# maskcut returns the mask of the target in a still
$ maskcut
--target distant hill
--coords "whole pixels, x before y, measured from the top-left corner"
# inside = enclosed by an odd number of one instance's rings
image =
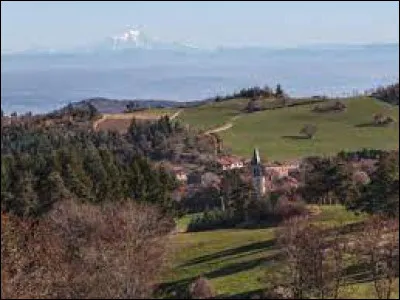
[[[138,109],[168,108],[183,107],[191,107],[200,105],[204,104],[210,100],[201,101],[181,102],[165,100],[123,100],[103,98],[91,98],[80,101],[71,103],[73,107],[80,107],[85,106],[89,103],[93,105],[100,113],[121,113],[125,111],[128,105],[134,105]],[[65,107],[61,109],[62,111]]]
[[[398,122],[399,110],[398,106],[387,105],[381,101],[368,97],[359,97],[340,100],[347,106],[344,112],[331,112],[321,113],[313,111],[315,104],[307,104],[249,113],[243,113],[249,99],[240,99],[211,103],[196,107],[184,109],[178,118],[183,122],[200,129],[206,130],[223,127],[228,129],[217,132],[222,138],[225,146],[231,148],[232,153],[249,157],[254,147],[258,147],[263,156],[270,160],[288,160],[313,155],[325,155],[334,154],[342,150],[354,150],[364,148],[389,149],[397,149],[399,141],[399,127]],[[397,122],[387,127],[378,127],[371,124],[374,114],[381,114],[390,116]],[[318,128],[314,139],[304,139],[299,132],[305,124],[314,124]],[[225,124],[232,124],[232,126],[222,126]]]

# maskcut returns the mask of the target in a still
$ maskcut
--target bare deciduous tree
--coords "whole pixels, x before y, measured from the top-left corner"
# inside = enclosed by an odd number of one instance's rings
[[[172,228],[171,223],[152,207],[131,203],[112,205],[105,207],[64,202],[53,210],[50,214],[39,220],[21,220],[15,217],[2,216],[1,240],[1,263],[2,279],[1,298],[145,298],[150,296],[154,283],[163,266],[165,257],[166,234]]]
[[[279,268],[274,276],[270,278],[271,287],[269,291],[271,295],[277,295],[276,291],[280,291],[279,296],[285,298],[303,299],[308,297],[323,299],[330,298],[339,299],[341,288],[348,284],[348,266],[352,269],[365,268],[365,279],[373,282],[377,298],[382,299],[389,299],[393,296],[395,280],[399,271],[399,223],[398,219],[386,219],[375,216],[366,222],[362,229],[345,235],[343,231],[338,228],[332,228],[327,231],[308,222],[307,218],[293,218],[285,222],[277,235],[277,239],[285,255],[285,261]]]
[[[399,223],[398,219],[385,219],[381,217],[374,217],[367,222],[364,230],[362,231],[355,244],[355,252],[357,255],[359,263],[366,265],[368,270],[371,272],[376,295],[379,299],[390,299],[394,291],[395,279],[398,275],[399,267]]]
[[[286,221],[280,231],[278,231],[278,243],[281,245],[285,255],[286,263],[285,267],[286,271],[284,276],[280,278],[285,280],[280,283],[290,291],[285,294],[292,294],[295,299],[302,299],[310,297],[316,297],[320,299],[332,298],[338,299],[340,289],[343,285],[345,262],[346,242],[337,234],[332,238],[327,241],[324,231],[316,226],[307,222],[307,218],[301,217],[297,217]]]

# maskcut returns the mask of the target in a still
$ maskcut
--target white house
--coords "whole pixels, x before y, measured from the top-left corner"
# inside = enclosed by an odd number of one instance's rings
[[[224,157],[220,157],[217,162],[219,162],[218,163],[222,169],[223,170],[230,170],[244,167],[244,163],[243,162],[240,158],[232,156],[226,156]]]

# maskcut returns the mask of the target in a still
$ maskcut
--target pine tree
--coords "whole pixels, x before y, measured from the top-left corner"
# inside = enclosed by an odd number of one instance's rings
[[[71,194],[65,186],[64,182],[60,174],[56,171],[52,171],[47,175],[39,180],[39,193],[42,211],[45,212],[49,211],[54,203],[71,197]]]
[[[90,192],[90,188],[81,181],[78,176],[74,171],[73,167],[69,164],[68,163],[65,167],[63,176],[65,184],[69,191],[79,199],[84,201],[85,200],[93,201],[95,199],[94,198]]]
[[[32,174],[29,172],[24,171],[18,175],[17,180],[13,185],[13,191],[15,201],[11,207],[11,211],[21,216],[28,217],[37,216],[41,214],[41,206],[36,192],[34,188],[35,186],[35,180]]]
[[[280,84],[277,84],[275,92],[275,96],[278,98],[284,97],[283,96],[284,94],[282,88]]]

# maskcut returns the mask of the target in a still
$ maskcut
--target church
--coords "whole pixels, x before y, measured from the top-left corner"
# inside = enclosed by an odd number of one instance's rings
[[[259,152],[257,148],[255,148],[253,154],[251,161],[252,176],[253,184],[257,198],[259,199],[263,197],[265,195],[266,191],[266,186],[265,181],[264,170],[260,157]]]

